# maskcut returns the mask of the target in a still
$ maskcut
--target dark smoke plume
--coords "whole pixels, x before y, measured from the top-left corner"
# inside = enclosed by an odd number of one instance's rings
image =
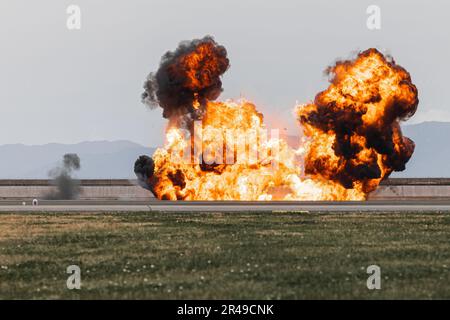
[[[67,200],[76,199],[78,196],[80,191],[79,182],[71,178],[72,172],[80,169],[80,157],[76,154],[64,154],[63,159],[62,166],[57,167],[53,169],[49,172],[49,176],[53,179],[52,183],[56,186],[57,190],[51,193],[46,196],[47,199],[58,200]]]
[[[145,91],[142,95],[142,101],[151,108],[159,106],[163,109],[163,117],[176,122],[179,127],[190,128],[193,119],[201,117],[203,109],[208,101],[212,101],[218,98],[223,89],[221,77],[230,65],[226,49],[220,45],[210,36],[205,36],[204,38],[181,42],[176,50],[167,52],[162,58],[158,70],[154,73],[150,73],[144,85]],[[135,162],[134,171],[138,179],[139,185],[153,192],[152,187],[153,183],[154,163],[151,157],[141,155]]]
[[[154,171],[154,162],[152,158],[145,155],[141,155],[136,161],[134,167],[134,171],[138,179],[138,184],[142,187],[148,190],[153,192],[152,186],[151,184],[152,178]]]
[[[222,82],[220,78],[229,66],[229,62],[226,49],[222,46],[217,44],[211,36],[205,36],[204,38],[181,42],[176,50],[167,52],[162,58],[159,68],[156,72],[149,75],[144,85],[145,92],[141,95],[144,103],[153,108],[159,105],[163,110],[163,117],[170,118],[177,115],[194,114],[199,107],[203,107],[207,101],[216,100],[222,91]]]

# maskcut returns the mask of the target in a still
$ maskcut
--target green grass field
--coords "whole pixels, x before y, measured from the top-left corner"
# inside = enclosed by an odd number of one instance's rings
[[[270,299],[359,298],[363,299],[398,298],[450,298],[450,214],[391,213],[379,214],[349,213],[345,214],[265,213],[155,213],[82,213],[52,214],[13,213],[0,215],[0,299],[92,299],[173,299],[177,298],[208,299]],[[80,265],[82,274],[82,290],[67,290],[66,285],[66,267],[73,264]],[[368,290],[366,267],[373,264],[381,266],[382,290]]]

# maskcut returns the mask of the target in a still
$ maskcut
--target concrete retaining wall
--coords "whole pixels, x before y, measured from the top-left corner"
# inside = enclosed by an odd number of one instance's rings
[[[82,199],[106,199],[135,200],[145,200],[153,197],[153,195],[148,191],[138,186],[82,186],[79,198]],[[43,199],[48,194],[55,191],[55,188],[51,186],[0,186],[0,199],[34,199],[32,198]]]
[[[389,179],[381,184],[377,190],[370,195],[368,199],[377,200],[388,199],[392,200],[399,199],[450,199],[450,179]],[[142,200],[153,198],[153,194],[137,185],[135,181],[123,180],[80,180],[81,190],[80,199],[101,199]],[[51,192],[55,190],[50,181],[46,180],[0,180],[0,199],[31,199],[36,198],[41,199]]]
[[[378,200],[413,199],[450,199],[450,185],[415,185],[393,186],[389,186],[381,185],[377,190],[370,194],[369,199],[374,200]]]

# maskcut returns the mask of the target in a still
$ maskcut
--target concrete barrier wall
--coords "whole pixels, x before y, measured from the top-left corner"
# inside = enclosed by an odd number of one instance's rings
[[[377,190],[373,192],[369,195],[369,199],[373,200],[392,199],[390,200],[401,199],[450,199],[450,185],[415,185],[393,186],[389,186],[381,185]]]
[[[369,195],[369,199],[373,200],[392,199],[450,199],[450,179],[391,179],[382,183],[376,191]],[[123,180],[81,180],[81,188],[80,199],[110,199],[133,200],[143,200],[153,198],[152,193],[136,185],[133,181]],[[55,187],[51,186],[48,180],[0,180],[0,199],[43,199],[48,194],[55,191]]]
[[[47,186],[46,187],[42,186],[0,186],[0,199],[24,199],[43,198],[45,194],[50,193],[54,188]]]
[[[130,199],[136,199],[143,200],[153,198],[153,194],[149,191],[139,186],[109,186],[105,187],[99,186],[86,186],[81,188],[80,198],[85,199],[121,199],[125,200]]]
[[[148,191],[138,186],[83,186],[81,188],[79,198],[82,199],[106,199],[135,200],[143,200],[153,198],[153,195]],[[49,186],[0,186],[0,199],[34,199],[32,198],[43,199],[47,195],[55,191],[55,187]]]

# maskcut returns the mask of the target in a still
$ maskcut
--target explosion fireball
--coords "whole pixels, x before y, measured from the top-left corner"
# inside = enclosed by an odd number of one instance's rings
[[[365,200],[370,192],[376,189],[380,182],[394,171],[403,171],[414,150],[414,142],[402,135],[399,121],[406,120],[415,113],[418,103],[418,92],[407,71],[375,49],[370,49],[360,53],[355,59],[338,62],[327,70],[330,78],[330,87],[316,95],[315,102],[297,106],[295,112],[306,139],[298,149],[294,149],[272,129],[269,133],[264,124],[262,115],[253,103],[245,100],[220,102],[216,100],[222,90],[221,77],[229,66],[226,49],[216,43],[212,37],[181,43],[176,51],[166,53],[163,57],[158,71],[149,75],[144,87],[143,101],[151,107],[160,106],[163,110],[163,116],[168,119],[165,146],[156,150],[152,158],[143,155],[136,161],[134,169],[140,184],[160,199],[181,200]]]

